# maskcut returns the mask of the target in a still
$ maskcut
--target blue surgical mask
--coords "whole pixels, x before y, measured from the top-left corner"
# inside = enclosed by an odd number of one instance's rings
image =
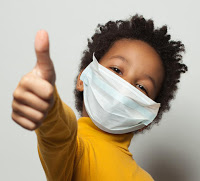
[[[135,131],[144,127],[151,123],[155,118],[159,110],[160,104],[155,102],[132,85],[108,69],[98,63],[96,59],[93,54],[93,60],[85,69],[82,73],[80,78],[84,84],[84,102],[86,110],[89,116],[97,127],[106,132],[116,134],[121,134]]]

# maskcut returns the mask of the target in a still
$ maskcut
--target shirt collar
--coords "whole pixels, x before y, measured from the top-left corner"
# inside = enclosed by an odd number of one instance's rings
[[[78,121],[78,134],[85,137],[93,137],[97,138],[102,139],[111,143],[127,151],[130,144],[131,140],[133,136],[133,132],[124,134],[114,134],[108,133],[100,129],[92,122],[91,118],[87,117],[81,117]]]

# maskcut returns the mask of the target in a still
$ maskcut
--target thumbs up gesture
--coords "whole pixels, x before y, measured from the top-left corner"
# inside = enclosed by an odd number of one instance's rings
[[[42,30],[37,33],[35,40],[35,49],[37,60],[36,64],[32,71],[27,74],[23,76],[13,94],[12,111],[12,119],[18,124],[26,129],[31,130],[35,130],[41,125],[49,110],[54,104],[54,96],[53,98],[55,79],[56,81],[56,76],[54,68],[53,63],[50,58],[49,51],[49,41],[47,32]]]

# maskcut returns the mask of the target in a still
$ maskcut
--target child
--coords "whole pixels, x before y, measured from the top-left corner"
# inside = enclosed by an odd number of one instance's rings
[[[84,51],[76,81],[75,95],[76,101],[76,108],[80,112],[82,117],[77,121],[73,112],[66,104],[61,101],[55,86],[56,75],[54,69],[53,64],[49,56],[49,45],[48,36],[45,31],[39,31],[36,36],[35,43],[35,47],[37,59],[37,63],[34,69],[22,78],[13,94],[12,115],[13,120],[26,129],[31,130],[35,130],[38,140],[38,150],[40,158],[48,180],[56,181],[60,180],[87,181],[134,181],[148,181],[153,180],[150,175],[137,165],[128,149],[131,140],[134,134],[149,128],[160,120],[163,113],[170,108],[169,103],[174,97],[181,73],[187,72],[187,66],[181,63],[182,58],[181,53],[184,52],[184,45],[179,41],[172,41],[167,33],[166,25],[156,30],[152,20],[146,20],[141,16],[135,15],[130,20],[124,21],[109,22],[104,25],[99,25],[97,31],[88,42],[88,49]]]

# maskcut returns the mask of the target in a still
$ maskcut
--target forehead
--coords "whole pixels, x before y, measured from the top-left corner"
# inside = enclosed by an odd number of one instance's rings
[[[124,55],[125,53],[126,57],[135,57],[140,58],[144,57],[145,59],[145,56],[149,56],[149,59],[157,59],[160,61],[162,60],[156,51],[156,50],[147,43],[143,41],[139,40],[125,39],[120,39],[122,40],[118,40],[115,42],[114,43],[108,51],[104,56],[108,56],[112,54],[120,54]]]
[[[145,42],[144,42],[140,40],[123,39],[116,41],[108,51],[101,59],[100,62],[105,61],[107,61],[113,58],[113,57],[117,57],[120,58],[125,61],[131,66],[138,66],[142,69],[148,72],[148,71],[152,72],[150,70],[154,71],[158,71],[160,70],[164,71],[162,61],[155,49]]]

